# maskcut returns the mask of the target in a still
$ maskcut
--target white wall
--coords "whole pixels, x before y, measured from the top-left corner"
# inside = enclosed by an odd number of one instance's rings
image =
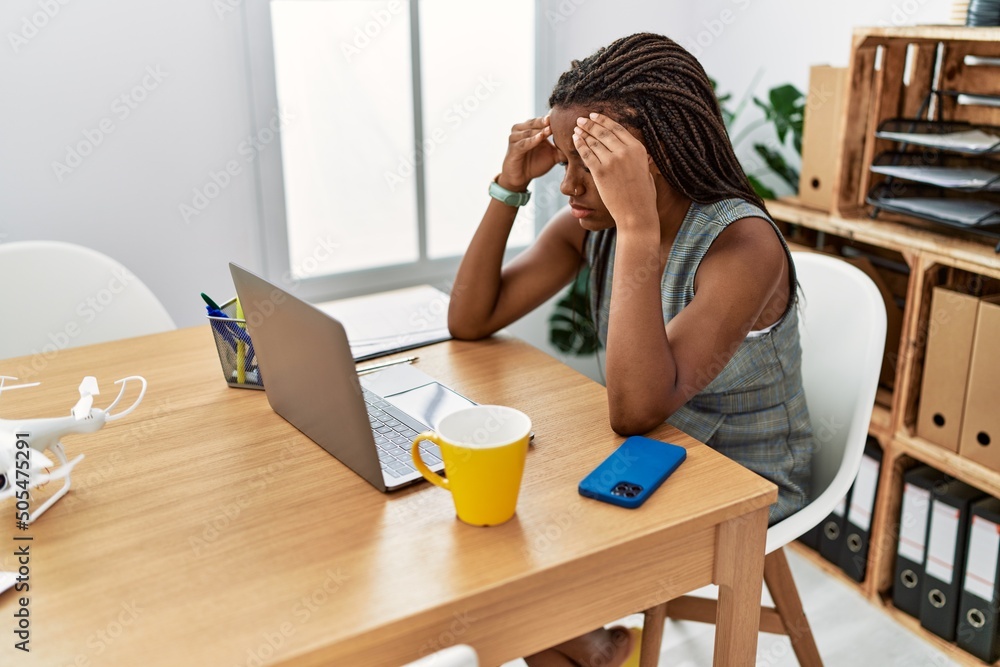
[[[203,290],[227,298],[232,292],[227,263],[231,259],[252,266],[259,265],[260,248],[254,175],[237,150],[251,132],[243,28],[239,11],[218,15],[209,1],[135,3],[98,0],[60,4],[55,0],[10,0],[0,5],[0,91],[0,240],[55,239],[88,245],[122,261],[157,294],[180,326],[199,323],[204,310],[197,295]],[[204,189],[212,171],[220,171],[232,159],[239,159],[243,168],[199,215],[186,222],[178,210],[181,204],[191,205],[195,188]],[[68,150],[89,153],[64,171],[53,163],[66,164]]]
[[[125,262],[160,298],[181,327],[202,322],[201,290],[224,298],[233,292],[226,262],[230,260],[260,270],[264,262],[255,155],[246,149],[262,128],[252,127],[247,58],[249,54],[241,0],[179,0],[175,2],[133,3],[98,0],[8,0],[0,6],[0,91],[0,242],[30,239],[59,239],[88,245]],[[625,34],[643,30],[664,33],[695,49],[722,90],[742,94],[758,68],[763,70],[758,96],[775,83],[789,81],[805,89],[810,63],[847,64],[851,26],[944,21],[949,11],[945,0],[846,0],[827,4],[786,0],[715,0],[657,3],[634,0],[543,0],[543,61],[550,85],[568,63]],[[546,313],[514,328],[542,346]],[[228,162],[237,164],[239,172],[216,189],[211,174],[223,172]],[[180,206],[205,209],[186,221]],[[67,153],[73,148],[88,155],[67,164]],[[215,198],[196,201],[194,191],[206,192]],[[274,143],[262,146],[262,151],[277,150]]]

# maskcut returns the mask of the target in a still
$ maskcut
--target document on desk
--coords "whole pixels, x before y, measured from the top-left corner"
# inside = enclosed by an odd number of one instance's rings
[[[428,284],[364,296],[320,303],[316,306],[342,323],[346,331],[354,360],[360,361],[450,339],[451,335],[447,327],[448,295]]]

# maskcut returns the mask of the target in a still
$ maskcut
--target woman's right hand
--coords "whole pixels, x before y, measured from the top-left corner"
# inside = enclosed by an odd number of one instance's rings
[[[509,143],[498,184],[509,190],[517,192],[525,191],[532,179],[543,175],[553,168],[560,160],[560,153],[548,139],[551,134],[548,115],[513,125],[509,139]]]

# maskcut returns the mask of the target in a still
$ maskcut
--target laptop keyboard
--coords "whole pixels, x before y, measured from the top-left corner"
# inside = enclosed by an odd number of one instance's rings
[[[382,469],[392,478],[400,478],[416,472],[411,456],[412,443],[418,432],[397,419],[385,409],[391,407],[386,401],[364,388],[363,394]],[[428,441],[422,441],[419,446],[423,461],[433,470],[441,461],[440,451],[437,445]]]

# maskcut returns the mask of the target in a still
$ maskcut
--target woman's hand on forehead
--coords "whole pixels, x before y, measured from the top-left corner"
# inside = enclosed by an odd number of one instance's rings
[[[650,159],[644,145],[629,130],[606,115],[598,113],[590,113],[588,117],[578,117],[573,139],[574,145],[582,160],[591,173],[602,200],[615,221],[620,231],[626,231],[634,224],[659,224],[656,209],[656,189],[650,169]]]

